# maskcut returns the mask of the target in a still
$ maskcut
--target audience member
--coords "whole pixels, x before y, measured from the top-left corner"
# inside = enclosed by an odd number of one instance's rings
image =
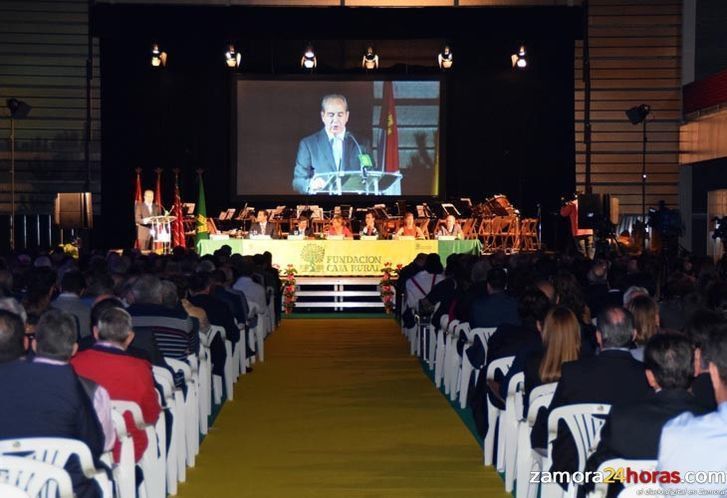
[[[28,347],[28,339],[24,332],[24,327],[21,319],[18,315],[0,308],[0,363],[7,363],[21,358]]]
[[[709,410],[713,410],[717,408],[717,403],[714,394],[714,387],[709,373],[708,364],[703,351],[712,330],[725,322],[720,315],[713,311],[704,309],[696,311],[686,324],[685,331],[692,342],[694,349],[694,373],[695,377],[691,385],[691,391],[699,402]]]
[[[3,402],[0,406],[0,439],[39,437],[55,437],[76,439],[86,444],[97,464],[104,447],[104,435],[92,403],[69,362],[76,349],[77,334],[73,317],[59,310],[52,310],[45,313],[38,322],[32,346],[36,354],[32,361],[17,360],[0,364],[0,377],[3,383]],[[94,498],[102,496],[100,490],[94,481],[85,477],[75,456],[66,461],[65,469],[70,473],[75,495],[80,498]],[[17,349],[18,338],[7,345]],[[6,357],[14,353],[2,351]]]
[[[105,310],[99,317],[98,325],[93,327],[93,333],[97,341],[91,349],[79,353],[72,359],[71,364],[77,373],[96,382],[107,390],[113,400],[131,401],[140,406],[145,423],[152,425],[156,423],[161,411],[154,385],[151,363],[132,356],[125,351],[135,338],[132,326],[132,317],[124,310],[114,306]],[[131,414],[127,412],[124,416],[134,444],[135,461],[140,460],[148,444],[147,436],[143,430],[137,429]],[[113,453],[118,461],[118,446]]]
[[[625,307],[631,312],[634,319],[634,324],[636,332],[634,338],[634,346],[631,350],[631,354],[639,361],[643,361],[644,355],[644,348],[649,339],[659,332],[660,324],[659,309],[656,301],[647,295],[640,294],[633,297]]]
[[[92,303],[88,303],[82,299],[86,285],[85,280],[80,271],[72,270],[63,274],[61,281],[60,289],[61,293],[51,302],[51,307],[62,310],[74,316],[77,322],[79,338],[87,337],[91,335],[89,324],[90,324],[90,308]]]
[[[727,446],[727,326],[723,325],[711,330],[702,350],[712,383],[718,410],[702,415],[691,413],[683,413],[665,424],[660,437],[657,470],[679,472],[683,477],[688,471],[703,472],[719,471],[724,475],[727,471],[727,458],[724,453]],[[717,496],[721,496],[725,488],[725,484],[716,480],[692,486],[700,487],[699,494]],[[685,486],[681,484],[673,487]],[[665,486],[668,491],[670,486]]]
[[[471,328],[477,328],[481,327],[488,328],[497,327],[505,323],[518,325],[520,321],[518,314],[518,306],[517,301],[506,293],[508,278],[507,271],[502,268],[496,267],[491,269],[488,273],[486,284],[487,290],[487,295],[476,298],[472,304],[469,321]]]
[[[601,350],[597,356],[566,363],[562,366],[560,379],[547,414],[559,407],[579,403],[603,403],[613,405],[621,403],[633,403],[644,399],[649,394],[650,389],[647,383],[643,365],[632,357],[628,349],[635,333],[632,316],[627,310],[616,307],[610,307],[603,310],[599,316],[596,337]],[[551,471],[561,471],[572,472],[577,470],[577,455],[575,444],[564,423],[560,423],[552,451],[553,460]],[[533,441],[533,448],[546,448],[546,440]],[[540,432],[547,435],[547,429]]]
[[[600,441],[594,454],[588,459],[586,470],[595,471],[599,465],[607,460],[617,458],[644,460],[653,460],[657,458],[659,440],[663,425],[669,420],[687,411],[698,415],[709,411],[700,405],[688,390],[693,374],[693,356],[691,342],[684,336],[668,333],[652,336],[644,348],[644,361],[646,378],[654,393],[641,401],[613,407],[601,431]],[[620,486],[610,486],[609,496],[616,496]]]

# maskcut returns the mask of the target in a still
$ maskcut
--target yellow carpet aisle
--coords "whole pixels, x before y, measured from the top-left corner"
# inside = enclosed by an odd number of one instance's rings
[[[416,359],[408,355],[408,345],[392,319],[288,319],[266,343],[265,363],[255,365],[255,372],[236,383],[234,401],[227,403],[201,448],[196,467],[190,471],[178,494],[179,498],[272,497],[506,497],[502,481],[492,470],[483,468],[481,450],[461,420],[423,373]]]

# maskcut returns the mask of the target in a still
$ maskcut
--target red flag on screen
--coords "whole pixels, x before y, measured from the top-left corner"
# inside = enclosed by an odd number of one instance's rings
[[[186,248],[186,243],[183,219],[183,212],[178,179],[179,170],[174,170],[175,180],[174,199],[174,203],[172,211],[172,215],[176,217],[172,225],[172,237],[173,235],[172,243],[173,247],[181,247]]]
[[[399,172],[398,136],[396,112],[392,80],[383,82],[383,100],[380,120],[381,136],[379,142],[379,151],[383,171],[388,172]]]

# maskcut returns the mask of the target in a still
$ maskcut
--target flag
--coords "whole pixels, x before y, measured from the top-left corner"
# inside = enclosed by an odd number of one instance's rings
[[[182,208],[181,196],[179,188],[178,177],[179,170],[174,170],[175,179],[174,196],[174,203],[172,213],[176,218],[173,222],[172,231],[172,246],[186,248],[186,243],[184,225],[183,219],[184,215]]]
[[[136,205],[142,203],[142,197],[141,174],[142,170],[141,168],[135,168],[136,176],[135,199],[134,197],[135,205],[136,210]],[[135,243],[135,249],[140,249],[139,242],[138,238],[136,238]]]
[[[399,172],[399,150],[396,111],[392,81],[385,81],[383,84],[383,100],[380,121],[381,134],[378,146],[381,160],[382,170],[386,172]]]
[[[155,169],[156,175],[155,201],[155,203],[159,208],[159,212],[164,215],[164,210],[162,206],[161,185],[161,181],[162,169],[160,168]]]
[[[198,170],[199,184],[199,190],[198,201],[196,207],[196,232],[195,241],[197,245],[202,240],[210,239],[207,226],[206,205],[203,181],[202,174],[202,170]]]

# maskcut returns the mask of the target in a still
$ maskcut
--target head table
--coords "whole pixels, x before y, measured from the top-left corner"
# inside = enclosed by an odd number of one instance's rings
[[[481,250],[480,240],[271,240],[229,239],[227,240],[203,240],[198,243],[197,250],[201,256],[212,254],[217,250],[226,245],[230,247],[233,254],[252,255],[269,251],[272,255],[273,263],[283,269],[292,264],[300,276],[379,276],[385,263],[390,263],[395,267],[399,264],[405,265],[411,262],[418,253],[438,253],[445,265],[447,256],[456,253],[479,255]]]

